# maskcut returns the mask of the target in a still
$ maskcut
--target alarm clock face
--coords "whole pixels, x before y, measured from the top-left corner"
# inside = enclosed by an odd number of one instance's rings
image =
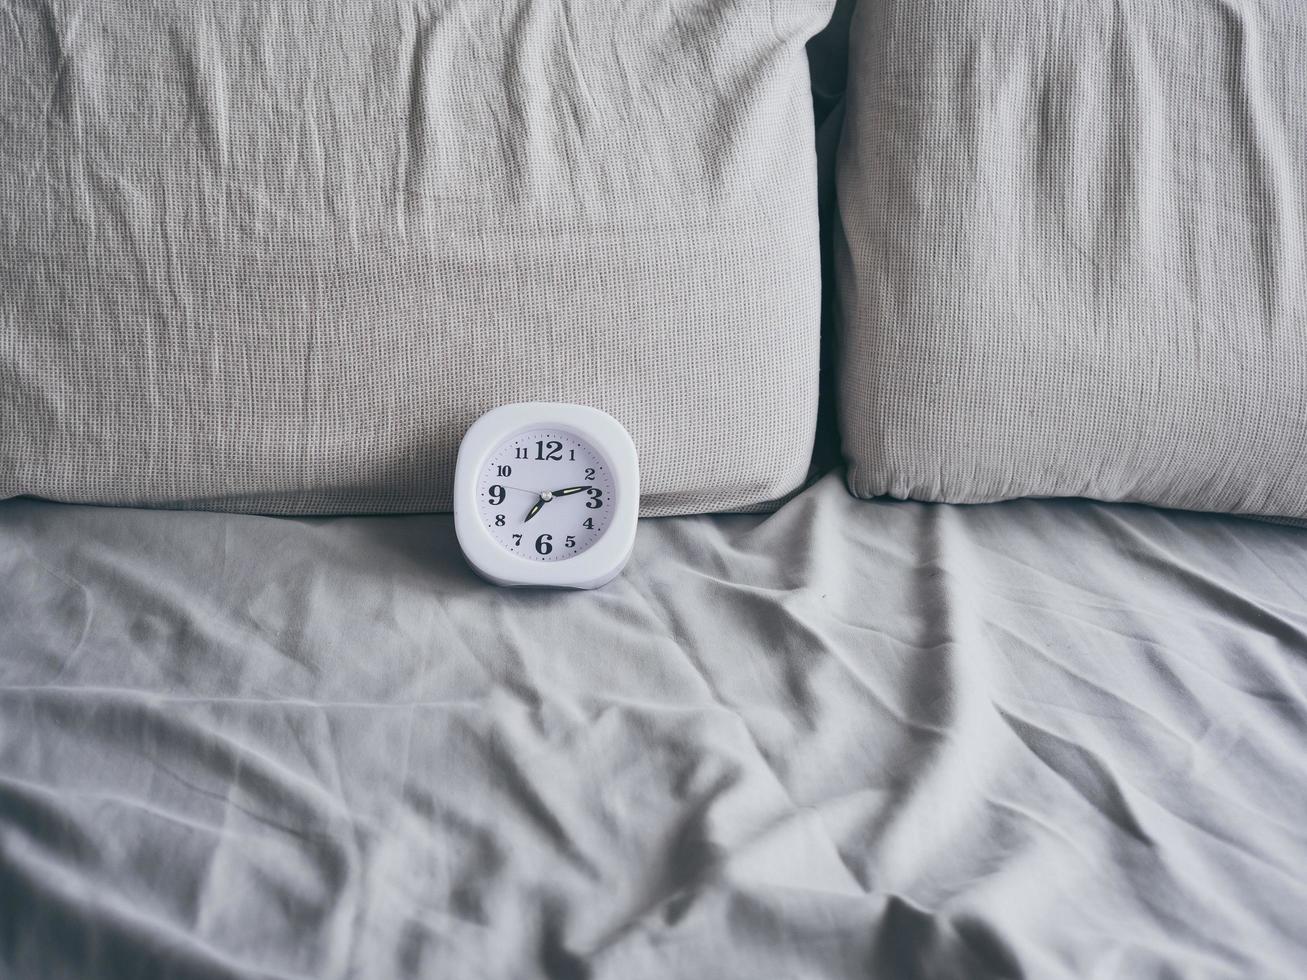
[[[532,428],[509,437],[492,450],[482,467],[477,492],[477,515],[493,539],[508,552],[532,561],[555,562],[570,559],[588,550],[606,531],[617,500],[612,467],[601,452],[581,435],[561,427]]]
[[[505,405],[489,411],[469,427],[460,446],[454,481],[454,523],[459,545],[472,568],[494,584],[513,586],[549,586],[586,589],[600,587],[619,574],[633,552],[640,499],[640,476],[636,449],[628,432],[615,418],[591,406],[537,402]]]

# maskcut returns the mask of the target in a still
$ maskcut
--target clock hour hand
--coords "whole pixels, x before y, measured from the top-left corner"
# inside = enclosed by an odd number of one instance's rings
[[[589,486],[574,486],[552,491],[545,491],[541,493],[538,499],[524,519],[524,523],[530,520],[539,512],[543,505],[556,497],[571,495],[588,490]]]
[[[553,492],[546,490],[540,493],[538,499],[524,520],[524,523],[532,519],[540,510],[544,504],[552,500],[556,494]]]

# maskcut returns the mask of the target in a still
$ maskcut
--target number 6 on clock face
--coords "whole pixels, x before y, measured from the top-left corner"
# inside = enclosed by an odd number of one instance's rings
[[[556,403],[528,403],[504,406],[487,413],[469,429],[460,448],[455,479],[455,523],[458,540],[470,564],[486,579],[499,584],[595,588],[618,575],[632,551],[639,503],[639,473],[635,448],[626,430],[608,414],[586,406]]]

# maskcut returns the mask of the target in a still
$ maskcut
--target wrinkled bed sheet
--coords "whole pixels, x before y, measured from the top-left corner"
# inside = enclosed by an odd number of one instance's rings
[[[15,976],[855,977],[1293,977],[1307,962],[1307,531],[1236,519],[1084,502],[1020,502],[973,508],[854,501],[833,474],[773,515],[644,521],[630,570],[599,594],[508,593],[478,582],[460,561],[449,517],[282,519],[9,502],[0,510],[0,975]]]

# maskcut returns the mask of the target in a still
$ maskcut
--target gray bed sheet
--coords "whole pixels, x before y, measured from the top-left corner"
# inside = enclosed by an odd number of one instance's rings
[[[459,559],[449,517],[287,519],[6,502],[0,509],[0,969],[5,976],[336,977],[1292,977],[1307,967],[1307,531],[1221,517],[1065,500],[966,507],[853,501],[834,473],[772,515],[646,520],[625,576],[598,594],[504,592],[478,582]]]

